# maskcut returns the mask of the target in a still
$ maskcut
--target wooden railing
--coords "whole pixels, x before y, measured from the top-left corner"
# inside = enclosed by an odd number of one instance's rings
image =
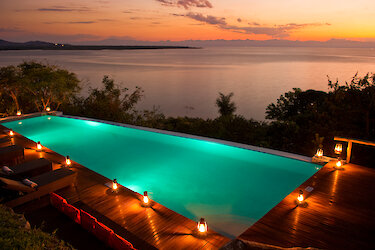
[[[373,146],[375,147],[375,142],[368,141],[356,139],[345,138],[341,137],[334,137],[334,140],[337,141],[341,141],[348,142],[347,153],[347,157],[346,162],[349,163],[350,161],[351,156],[352,144],[355,143],[364,145]]]

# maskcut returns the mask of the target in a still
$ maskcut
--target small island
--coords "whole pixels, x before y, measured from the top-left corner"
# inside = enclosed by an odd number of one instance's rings
[[[41,41],[31,41],[23,43],[12,42],[3,40],[0,39],[0,50],[136,50],[143,49],[141,50],[148,49],[197,49],[197,47],[181,46],[152,46],[148,45],[146,46],[138,45],[140,46],[128,45],[115,46],[109,45],[76,45],[57,43],[53,43]]]

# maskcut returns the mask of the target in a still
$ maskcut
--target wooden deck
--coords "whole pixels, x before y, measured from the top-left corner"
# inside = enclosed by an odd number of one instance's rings
[[[73,162],[71,169],[78,173],[76,183],[70,187],[58,191],[57,193],[67,199],[68,202],[76,206],[94,214],[99,219],[101,218],[113,227],[115,232],[131,241],[128,236],[131,238],[137,238],[139,243],[134,246],[143,249],[217,249],[231,240],[209,229],[207,236],[203,238],[195,235],[196,222],[189,219],[155,202],[149,207],[143,207],[141,204],[141,195],[121,186],[120,191],[116,194],[112,193],[106,185],[110,180],[99,174],[90,170],[85,167]],[[25,158],[28,160],[44,157],[52,161],[54,169],[61,167],[61,163],[64,163],[64,157],[48,149],[44,148],[43,152],[35,152],[35,143],[18,134],[12,139],[12,143],[25,147]],[[16,209],[19,212],[25,212],[32,211],[31,207],[40,205],[41,201],[36,204],[26,204]],[[0,131],[7,129],[0,125]],[[1,146],[6,146],[3,142]]]
[[[325,249],[375,249],[375,169],[368,168],[352,164],[344,165],[344,170],[335,170],[333,162],[327,164],[311,178],[289,195],[245,232],[237,238],[241,240],[252,241],[284,247],[313,247]],[[297,207],[295,202],[299,189],[303,189],[307,196],[305,205]],[[308,186],[314,187],[313,191],[309,193],[304,190]]]

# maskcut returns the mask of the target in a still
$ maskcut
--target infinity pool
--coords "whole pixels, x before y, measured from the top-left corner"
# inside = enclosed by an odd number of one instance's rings
[[[71,159],[111,179],[117,178],[119,183],[137,192],[142,193],[147,190],[152,199],[173,210],[193,220],[197,220],[201,217],[205,217],[210,228],[229,237],[236,237],[259,219],[291,192],[310,177],[319,169],[317,165],[284,157],[268,154],[207,141],[170,135],[91,121],[63,117],[49,116],[38,117],[5,123],[1,124],[35,141],[40,141],[45,146],[63,155],[69,155]]]

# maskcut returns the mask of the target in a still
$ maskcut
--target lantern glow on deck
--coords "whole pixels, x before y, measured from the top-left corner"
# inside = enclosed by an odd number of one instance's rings
[[[36,151],[38,152],[42,151],[42,146],[40,142],[41,141],[38,141],[36,147]]]
[[[147,191],[144,191],[143,200],[144,205],[148,205],[149,204],[149,200],[148,193]]]
[[[301,189],[299,192],[299,196],[298,194],[297,200],[298,204],[302,204],[304,200],[303,192]]]
[[[197,228],[199,233],[203,234],[207,232],[208,229],[207,224],[204,218],[201,218],[199,222],[198,223]]]
[[[342,162],[343,161],[339,159],[336,163],[336,167],[339,168],[341,168],[343,164]]]
[[[69,156],[66,156],[66,161],[65,159],[66,165],[68,168],[71,164],[71,161]]]
[[[316,153],[317,158],[318,157],[322,157],[323,155],[323,149],[319,148]]]
[[[118,186],[117,179],[114,179],[112,183],[112,188],[113,192],[116,192],[118,190]]]
[[[342,152],[342,144],[337,144],[336,143],[335,148],[334,150],[336,154],[341,154]]]

